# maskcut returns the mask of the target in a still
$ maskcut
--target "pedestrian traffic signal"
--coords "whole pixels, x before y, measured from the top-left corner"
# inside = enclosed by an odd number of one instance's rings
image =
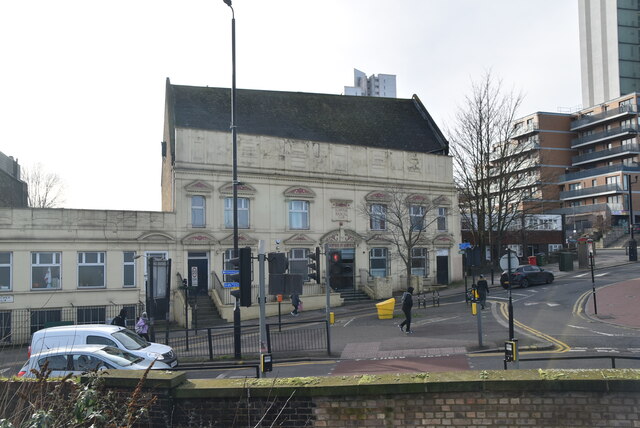
[[[341,261],[342,261],[341,253],[338,251],[334,251],[330,253],[330,274],[333,275],[339,275],[342,271]]]
[[[239,293],[232,292],[233,296],[240,299],[240,306],[251,307],[251,269],[252,265],[251,260],[251,250],[248,246],[240,249],[237,257],[232,258],[228,260],[230,270],[237,272],[227,275],[228,282],[234,282],[238,284],[239,288]]]
[[[269,253],[267,258],[269,266],[269,274],[285,274],[288,268],[288,260],[285,253]]]
[[[320,273],[320,248],[316,246],[315,252],[309,252],[308,259],[309,257],[309,261],[308,268],[312,271],[308,275],[309,280],[315,280],[317,284],[321,284]]]

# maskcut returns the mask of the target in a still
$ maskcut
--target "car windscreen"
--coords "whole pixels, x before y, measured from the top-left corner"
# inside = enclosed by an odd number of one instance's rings
[[[126,349],[131,350],[137,350],[145,348],[151,344],[137,334],[127,329],[122,329],[112,334]]]
[[[107,346],[95,352],[99,356],[107,361],[114,363],[120,367],[124,367],[132,365],[143,360],[144,359],[121,349]]]

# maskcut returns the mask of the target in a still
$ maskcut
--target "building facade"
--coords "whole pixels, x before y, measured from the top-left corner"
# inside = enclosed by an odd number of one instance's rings
[[[28,189],[27,184],[21,178],[21,169],[17,160],[0,152],[0,207],[28,207]]]
[[[577,152],[571,159],[571,167],[559,178],[560,196],[563,208],[562,213],[566,215],[569,228],[579,234],[586,229],[616,227],[628,230],[629,224],[629,195],[633,198],[632,205],[640,209],[637,192],[629,188],[629,179],[632,187],[640,174],[638,132],[638,93],[632,93],[583,110],[575,114],[569,129],[576,134],[571,141],[571,148]],[[634,209],[633,223],[640,221]]]
[[[579,18],[582,92],[583,106],[594,106],[626,94],[640,91],[640,42],[638,36],[640,29],[640,22],[638,18],[640,7],[638,0],[579,0]]]
[[[255,256],[259,240],[265,242],[267,252],[285,252],[289,259],[289,272],[307,274],[308,254],[318,246],[340,252],[344,260],[351,260],[354,275],[339,288],[358,288],[372,278],[384,278],[399,290],[405,286],[406,274],[388,237],[381,210],[390,191],[401,189],[416,212],[428,205],[424,237],[412,254],[411,273],[423,283],[448,283],[461,277],[460,257],[455,257],[460,231],[451,159],[447,154],[447,142],[417,97],[405,100],[280,92],[239,90],[237,99],[238,151],[238,223],[240,247],[250,246]],[[232,306],[223,272],[233,251],[230,109],[230,89],[177,86],[167,80],[164,137],[162,148],[162,212],[0,208],[0,326],[3,340],[24,341],[33,331],[53,323],[106,323],[123,307],[128,309],[132,323],[153,292],[155,319],[168,319],[183,324],[186,309],[183,280],[203,294],[210,295],[215,305]],[[170,268],[158,273],[148,269],[148,260],[170,260]],[[252,281],[257,288],[258,268],[254,261]],[[325,277],[326,267],[322,262],[321,276]],[[307,280],[305,291],[314,285]],[[253,312],[244,310],[243,319]],[[168,284],[167,290],[156,284]]]
[[[367,77],[365,73],[354,68],[354,86],[344,86],[344,94],[350,96],[364,96],[379,97],[396,98],[396,75],[384,74],[372,75]]]

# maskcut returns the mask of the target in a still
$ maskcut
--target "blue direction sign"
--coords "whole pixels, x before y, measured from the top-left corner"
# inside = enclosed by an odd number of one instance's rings
[[[237,288],[239,287],[239,283],[237,282],[224,282],[223,285],[224,288]]]
[[[239,270],[224,270],[222,271],[223,275],[235,275],[239,274]]]
[[[464,242],[459,244],[459,249],[462,250],[463,250],[471,248],[471,244],[467,242]]]

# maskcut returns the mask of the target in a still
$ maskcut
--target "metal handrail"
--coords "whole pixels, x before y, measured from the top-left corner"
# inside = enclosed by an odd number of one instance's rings
[[[639,128],[638,125],[631,125],[633,126],[618,127],[614,128],[604,131],[583,136],[572,140],[571,143],[571,148],[576,148],[582,145],[595,142],[601,140],[615,137],[621,135],[629,133],[637,133]]]
[[[620,115],[637,113],[638,111],[637,105],[629,104],[631,105],[625,105],[603,112],[597,114],[589,115],[585,115],[571,122],[570,129],[573,130],[591,124]]]
[[[627,144],[609,149],[592,152],[572,157],[572,164],[576,165],[583,162],[592,161],[597,159],[601,159],[609,157],[613,157],[621,154],[631,152],[636,153],[640,153],[640,144],[636,143]]]
[[[611,359],[611,368],[616,368],[615,361],[617,359],[640,360],[640,357],[626,356],[616,355],[609,355],[607,356],[574,356],[552,357],[545,357],[523,358],[518,359],[519,362],[542,361],[574,360],[597,359]],[[507,370],[507,363],[505,359],[504,364],[504,369]]]

